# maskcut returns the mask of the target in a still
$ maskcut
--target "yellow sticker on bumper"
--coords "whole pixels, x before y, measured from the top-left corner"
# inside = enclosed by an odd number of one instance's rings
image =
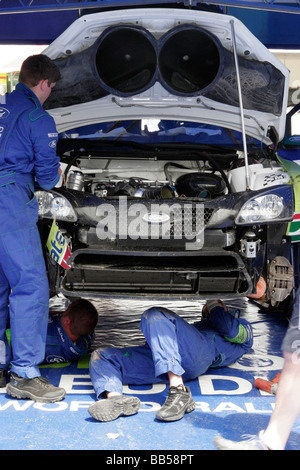
[[[51,258],[53,259],[65,269],[70,269],[72,266],[67,263],[67,262],[71,255],[71,251],[65,239],[59,229],[54,219],[52,224],[46,245],[49,252]]]

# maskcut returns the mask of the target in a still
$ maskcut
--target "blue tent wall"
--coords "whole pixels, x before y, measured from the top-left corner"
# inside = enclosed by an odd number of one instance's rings
[[[32,12],[22,13],[7,13],[7,8],[16,5],[20,11],[26,2],[2,0],[0,4],[0,44],[49,44],[65,30],[79,16],[79,9],[68,9],[68,5],[75,2],[54,2],[47,12],[41,12],[41,5],[51,4],[51,0],[37,0],[27,3],[31,8]],[[288,13],[276,10],[278,5],[268,3],[265,11],[265,2],[260,9],[259,2],[247,1],[253,6],[248,8],[240,8],[231,5],[241,5],[241,0],[224,0],[221,4],[227,13],[240,19],[257,38],[269,48],[287,48],[291,49],[300,48],[300,13],[300,7],[298,3],[292,6],[296,13]],[[102,0],[102,9],[111,6],[121,6],[126,7],[131,1],[109,0]],[[166,6],[187,7],[187,3],[172,2],[169,0],[157,0],[157,6],[161,6],[164,2]],[[135,0],[136,6],[142,6],[148,3],[154,5],[155,0],[150,0],[143,2]],[[198,3],[198,8],[207,8],[207,4]],[[77,5],[83,7],[88,4],[83,1]],[[218,5],[213,1],[213,9]],[[97,5],[97,0],[93,3]],[[193,2],[194,7],[197,2]]]
[[[299,49],[300,47],[300,15],[296,14],[267,11],[260,11],[252,9],[229,7],[227,9],[227,14],[234,16],[243,22],[248,29],[265,45],[270,48]]]
[[[36,45],[49,44],[56,38],[74,21],[78,18],[78,11],[74,10],[69,11],[57,11],[30,13],[18,14],[4,14],[0,15],[0,44],[32,44]]]

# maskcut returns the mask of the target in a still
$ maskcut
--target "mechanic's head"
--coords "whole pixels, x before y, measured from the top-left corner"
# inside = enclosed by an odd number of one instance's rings
[[[87,300],[83,299],[79,299],[78,301],[72,302],[66,311],[62,313],[61,318],[61,322],[66,332],[72,341],[76,341],[78,338],[87,336],[93,332],[95,328],[98,321],[98,313],[92,303]]]
[[[24,60],[23,64],[22,64],[19,76],[19,82],[23,83],[30,88],[37,86],[39,82],[43,80],[47,80],[49,86],[56,83],[61,77],[60,71],[56,64],[47,56],[43,54],[36,54],[38,55],[33,55]]]

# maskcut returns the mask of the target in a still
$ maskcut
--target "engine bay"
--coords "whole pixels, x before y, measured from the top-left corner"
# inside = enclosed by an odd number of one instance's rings
[[[57,186],[64,186],[69,189],[86,192],[101,198],[116,198],[123,196],[153,200],[158,199],[189,198],[206,201],[228,194],[246,190],[246,168],[242,152],[233,155],[228,165],[220,165],[219,161],[211,156],[206,160],[179,160],[175,162],[159,160],[154,158],[144,159],[117,158],[81,157],[76,160],[75,165],[62,163],[63,175]],[[251,158],[248,168],[249,176],[249,189],[254,190],[266,188],[276,185],[289,183],[289,175],[283,171],[279,163],[271,160],[263,154]]]
[[[264,261],[267,251],[276,262],[277,269],[272,294],[268,294],[274,304],[290,293],[292,267],[286,252],[289,244],[279,244],[286,231],[286,221],[291,220],[292,188],[289,183],[290,177],[273,153],[258,150],[247,156],[248,166],[242,151],[225,150],[219,147],[216,151],[203,152],[186,145],[178,150],[177,146],[146,148],[130,148],[129,143],[124,146],[106,146],[96,150],[80,148],[61,155],[62,175],[57,187],[49,197],[42,191],[38,196],[40,218],[46,220],[54,216],[72,251],[72,268],[65,273],[63,285],[66,292],[108,292],[115,291],[129,294],[133,290],[143,293],[155,292],[207,296],[215,292],[216,279],[221,295],[250,295],[261,274],[269,278],[268,263]],[[281,284],[282,270],[288,271],[286,285]]]

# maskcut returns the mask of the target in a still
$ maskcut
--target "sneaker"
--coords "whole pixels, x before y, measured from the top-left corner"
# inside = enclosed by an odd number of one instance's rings
[[[63,399],[66,393],[66,391],[62,388],[56,387],[49,383],[45,378],[41,377],[36,377],[32,379],[23,378],[12,372],[10,381],[7,386],[6,390],[8,394],[15,398],[22,399],[30,399],[37,402],[50,403],[59,401]]]
[[[216,447],[220,450],[271,450],[263,443],[262,438],[263,431],[259,431],[261,432],[255,436],[251,436],[241,441],[233,441],[225,439],[221,436],[217,436],[214,440]]]
[[[169,390],[167,399],[161,408],[156,414],[156,418],[163,421],[174,421],[179,420],[183,417],[185,413],[188,413],[194,410],[196,406],[196,404],[193,399],[189,388],[184,386],[180,386],[176,387],[171,386]]]
[[[117,395],[112,397],[103,399],[98,401],[94,403],[89,406],[88,411],[93,418],[99,421],[105,422],[114,420],[121,416],[128,416],[133,415],[137,413],[140,407],[140,401],[137,397],[133,397],[121,395]]]
[[[0,369],[0,388],[2,388],[6,387],[6,374],[7,374],[6,370],[2,369]]]

